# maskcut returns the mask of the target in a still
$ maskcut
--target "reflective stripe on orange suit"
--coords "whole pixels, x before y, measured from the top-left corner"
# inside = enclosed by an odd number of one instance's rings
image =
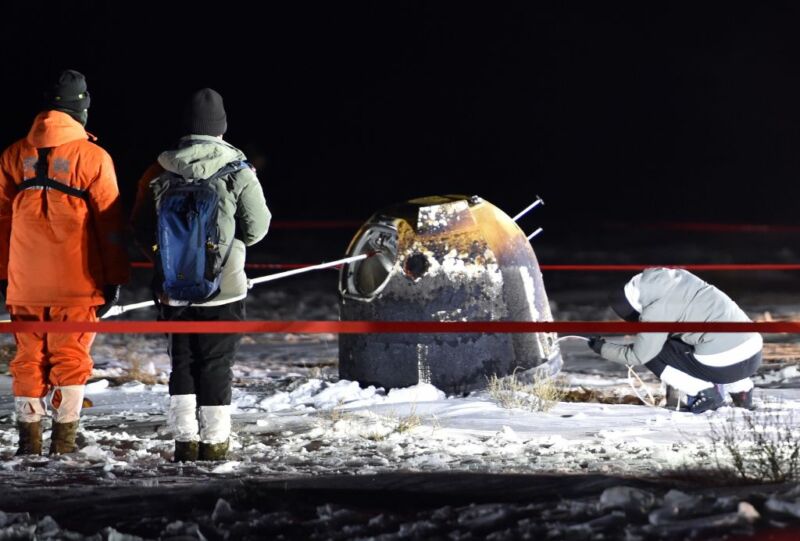
[[[79,320],[93,320],[95,306],[103,303],[102,287],[107,284],[125,284],[129,278],[129,265],[123,237],[122,211],[113,163],[107,152],[92,142],[82,125],[65,113],[45,110],[36,117],[27,137],[13,144],[0,155],[0,279],[8,279],[7,303],[11,314],[44,317],[46,307],[51,316]],[[59,338],[32,333],[17,336],[18,353],[14,361],[14,395],[22,396],[21,389],[42,391],[49,384],[66,385],[84,383],[91,371],[92,363],[89,351],[91,340],[84,347],[79,334],[63,335]],[[53,189],[37,189],[17,190],[23,180],[35,177],[35,165],[38,159],[37,148],[50,148],[48,177],[74,188],[86,191],[87,201]],[[55,368],[60,363],[69,368]]]
[[[95,337],[95,333],[16,333],[17,352],[9,367],[13,380],[13,396],[44,397],[48,392],[50,386],[84,385],[91,375],[93,364],[90,354],[90,349]],[[94,307],[31,307],[9,306],[12,321],[97,321]]]

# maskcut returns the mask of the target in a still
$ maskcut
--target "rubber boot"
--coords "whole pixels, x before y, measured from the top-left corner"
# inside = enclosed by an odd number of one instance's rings
[[[195,441],[179,441],[175,440],[175,450],[173,460],[173,462],[193,462],[198,460],[199,454],[199,442]]]
[[[730,392],[729,394],[735,407],[744,408],[748,410],[753,410],[753,389],[748,391],[734,392]]]
[[[42,428],[41,421],[36,422],[18,422],[17,426],[19,434],[19,442],[16,456],[29,455],[41,455],[42,447]]]
[[[673,386],[667,384],[666,387],[666,405],[665,405],[667,409],[678,410],[681,404],[681,391]]]
[[[58,455],[75,452],[79,449],[76,444],[76,438],[79,421],[75,421],[66,423],[54,422],[52,428],[51,444],[49,454],[52,455]]]
[[[733,406],[750,410],[754,410],[753,400],[754,385],[751,378],[746,378],[726,385],[726,389],[732,401]]]
[[[176,442],[180,441],[183,442],[198,441],[199,429],[197,414],[196,395],[192,394],[186,395],[176,395],[170,396],[167,424]]]
[[[695,414],[699,414],[711,410],[715,410],[724,405],[724,399],[717,386],[713,386],[702,390],[694,397],[690,397],[687,403],[689,411]]]
[[[229,440],[219,443],[211,443],[201,442],[199,449],[199,460],[212,461],[222,461],[226,460],[229,446]]]
[[[199,413],[201,427],[200,432],[200,445],[199,460],[220,461],[226,460],[229,444],[231,428],[230,409],[230,405],[223,405],[219,406],[200,406]]]

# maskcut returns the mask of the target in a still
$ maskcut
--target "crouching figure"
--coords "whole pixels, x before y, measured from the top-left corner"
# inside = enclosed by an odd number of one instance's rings
[[[750,377],[757,371],[762,361],[763,340],[759,333],[731,333],[697,332],[671,334],[660,332],[638,333],[631,344],[619,343],[598,337],[590,338],[589,347],[607,360],[630,366],[645,365],[668,386],[668,405],[671,387],[687,394],[686,408],[695,414],[715,409],[725,404],[725,393],[729,393],[734,406],[752,409],[752,394],[754,385]],[[618,316],[627,321],[672,322],[746,322],[751,321],[740,307],[723,292],[685,270],[660,268],[649,268],[633,277],[620,289],[611,293],[611,307]]]

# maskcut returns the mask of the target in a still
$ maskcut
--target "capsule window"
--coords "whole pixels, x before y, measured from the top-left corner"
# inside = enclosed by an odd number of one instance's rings
[[[351,255],[372,254],[369,258],[346,265],[343,270],[345,274],[345,292],[349,295],[368,299],[377,295],[385,286],[389,279],[397,257],[397,232],[394,228],[382,225],[376,225],[366,229],[357,241]]]
[[[422,277],[427,271],[430,266],[428,259],[423,253],[415,253],[406,258],[404,265],[404,271],[406,275],[415,280]]]

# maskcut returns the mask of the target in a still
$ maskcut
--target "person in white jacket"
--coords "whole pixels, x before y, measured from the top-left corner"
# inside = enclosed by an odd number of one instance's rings
[[[699,332],[681,333],[650,332],[637,334],[631,344],[593,337],[589,341],[590,348],[608,360],[626,365],[647,367],[665,383],[687,394],[687,408],[695,414],[721,407],[725,402],[724,393],[729,393],[735,406],[751,409],[753,384],[751,377],[761,365],[763,341],[759,333],[729,333]],[[615,313],[627,321],[674,322],[746,322],[751,321],[740,307],[723,292],[687,271],[679,269],[648,268],[628,281],[625,286],[611,294],[611,306]]]

